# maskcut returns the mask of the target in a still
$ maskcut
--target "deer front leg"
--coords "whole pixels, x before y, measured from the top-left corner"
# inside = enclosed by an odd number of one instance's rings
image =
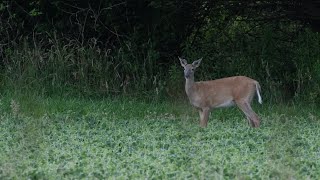
[[[203,109],[199,109],[200,121],[200,126],[203,127],[207,127],[208,121],[210,110],[209,108],[201,108]]]

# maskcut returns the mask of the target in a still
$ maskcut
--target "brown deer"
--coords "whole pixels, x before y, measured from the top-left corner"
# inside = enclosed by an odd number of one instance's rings
[[[223,107],[227,107],[231,106],[235,104],[239,107],[246,116],[248,120],[252,127],[259,127],[260,123],[259,117],[257,115],[251,108],[251,103],[255,93],[258,95],[258,102],[262,105],[262,99],[260,93],[261,89],[259,84],[256,80],[243,76],[236,76],[213,80],[196,82],[194,80],[194,73],[196,68],[200,65],[202,58],[198,60],[193,62],[192,64],[188,64],[186,60],[179,57],[181,65],[184,69],[184,76],[186,80],[185,86],[185,90],[189,100],[191,104],[199,110],[200,120],[200,127],[206,127],[208,123],[209,114],[211,109],[216,108]]]

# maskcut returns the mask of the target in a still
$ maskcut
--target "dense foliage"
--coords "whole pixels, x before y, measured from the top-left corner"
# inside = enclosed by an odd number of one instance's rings
[[[286,1],[192,1],[188,0],[176,1],[165,1],[155,0],[133,1],[128,0],[92,1],[69,0],[65,1],[52,0],[48,1],[33,0],[29,1],[5,0],[0,2],[0,37],[1,80],[4,85],[0,88],[30,89],[48,94],[55,92],[104,95],[124,93],[177,96],[183,93],[183,78],[176,56],[186,57],[190,61],[201,57],[205,57],[197,76],[200,80],[236,75],[247,75],[260,81],[265,93],[278,100],[285,98],[302,97],[314,102],[320,100],[319,53],[319,7],[317,1],[300,1],[296,0]]]

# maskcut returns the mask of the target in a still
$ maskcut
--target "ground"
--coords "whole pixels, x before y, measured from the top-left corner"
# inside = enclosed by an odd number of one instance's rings
[[[187,179],[304,179],[320,179],[320,142],[319,137],[320,131],[319,108],[313,105],[304,105],[297,103],[282,105],[267,102],[262,105],[254,104],[254,108],[262,119],[261,128],[250,128],[243,114],[236,108],[217,109],[211,113],[208,128],[200,128],[198,122],[198,112],[191,107],[186,101],[148,101],[137,98],[115,98],[97,99],[28,97],[4,96],[1,101],[0,128],[0,178],[5,179],[78,179],[82,178],[97,179],[113,178],[120,179]]]

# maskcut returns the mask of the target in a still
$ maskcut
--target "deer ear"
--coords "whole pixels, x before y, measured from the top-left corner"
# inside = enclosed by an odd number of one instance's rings
[[[199,67],[202,60],[202,58],[198,60],[197,60],[192,63],[193,67],[197,68],[198,67]]]
[[[187,65],[187,61],[186,60],[179,57],[178,57],[180,61],[182,67],[185,67]]]

